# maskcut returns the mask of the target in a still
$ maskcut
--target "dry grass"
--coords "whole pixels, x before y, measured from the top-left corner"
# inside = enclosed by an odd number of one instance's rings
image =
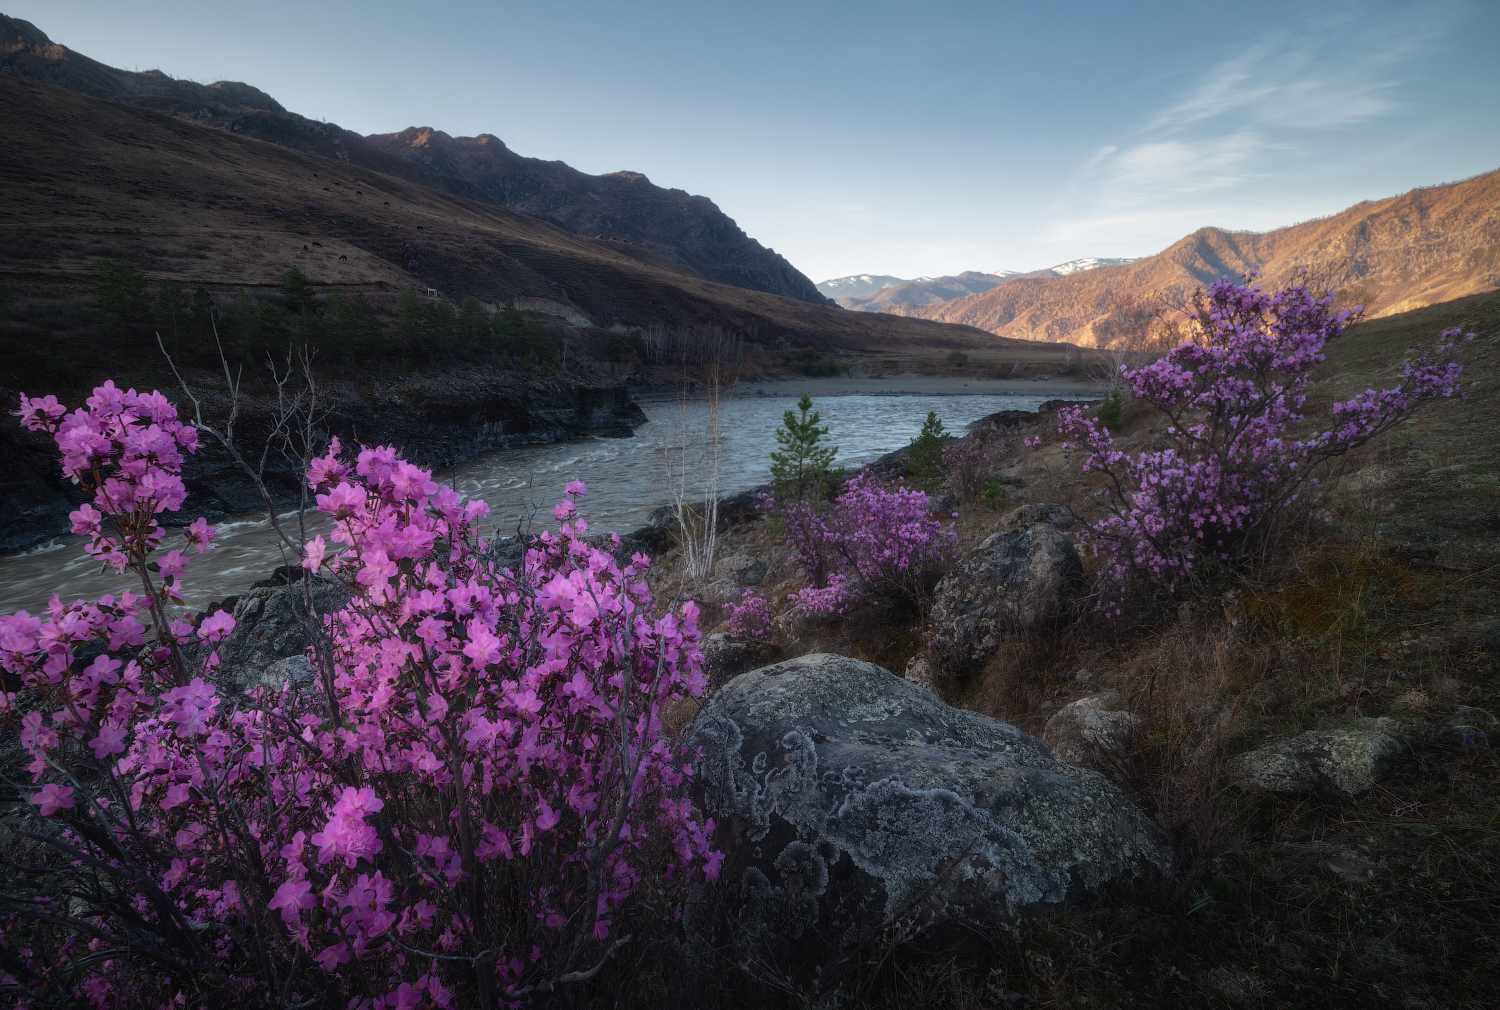
[[[1127,884],[1043,918],[939,952],[906,950],[847,969],[851,1006],[950,1007],[1140,1005],[1171,1007],[1487,1007],[1500,983],[1500,726],[1478,741],[1455,729],[1459,705],[1500,714],[1500,513],[1500,467],[1492,443],[1500,424],[1500,296],[1492,293],[1360,326],[1336,346],[1312,408],[1390,377],[1390,366],[1452,324],[1482,333],[1468,363],[1470,399],[1438,404],[1386,441],[1342,462],[1318,495],[1271,537],[1253,576],[1227,595],[1142,608],[1131,623],[1099,622],[1084,609],[1070,625],[1008,644],[976,678],[940,686],[947,700],[1040,733],[1049,715],[1076,698],[1112,690],[1142,719],[1131,750],[1107,772],[1163,826],[1178,847],[1178,870],[1171,880]],[[1361,798],[1244,795],[1225,781],[1225,760],[1264,741],[1369,717],[1395,718],[1407,749],[1394,774]],[[1070,472],[1075,459],[1043,431],[1044,445],[1018,456],[1012,501],[1061,501],[1087,509],[1087,486]],[[914,638],[890,620],[883,629],[852,620],[817,630],[792,647],[843,650],[900,670]],[[994,528],[998,513],[965,507],[958,526],[970,546]],[[1138,448],[1151,443],[1153,420],[1134,403],[1119,434]]]

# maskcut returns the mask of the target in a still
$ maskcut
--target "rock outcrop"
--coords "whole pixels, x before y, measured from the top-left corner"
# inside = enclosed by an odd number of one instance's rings
[[[1081,586],[1083,566],[1071,539],[1058,523],[1072,524],[1072,514],[1063,505],[1027,505],[1007,515],[996,532],[963,558],[937,586],[932,609],[933,651],[943,669],[961,677],[977,672],[992,657],[1006,637],[1033,631],[1060,617]]]
[[[1170,858],[1153,823],[1102,775],[1057,762],[1038,741],[1010,725],[944,704],[930,693],[872,664],[836,655],[813,654],[742,674],[718,691],[692,724],[687,745],[702,752],[698,777],[705,809],[719,824],[726,887],[741,887],[734,916],[753,935],[768,930],[799,939],[810,951],[822,945],[847,946],[898,919],[940,929],[945,924],[996,924],[1136,873],[1166,869]]]
[[[1121,707],[1120,701],[1115,695],[1105,694],[1083,698],[1066,705],[1047,720],[1041,739],[1058,761],[1107,773],[1116,769],[1127,755],[1134,734],[1140,723],[1139,717]]]
[[[709,634],[701,641],[700,648],[704,658],[703,672],[708,683],[705,696],[711,695],[731,680],[744,673],[776,662],[782,655],[782,649],[773,643],[758,641],[748,636],[724,632]]]
[[[312,679],[312,672],[304,656],[311,642],[310,629],[315,626],[307,614],[304,587],[300,581],[287,585],[261,585],[241,595],[210,605],[209,610],[225,609],[231,612],[235,620],[235,629],[216,649],[220,659],[218,678],[227,692],[245,691],[258,686],[278,687],[287,680],[304,681]],[[312,604],[318,616],[341,610],[349,600],[349,591],[339,583],[315,577],[311,587]]]
[[[729,580],[743,587],[759,586],[764,579],[768,567],[765,559],[742,554],[722,558],[715,563],[714,572],[716,578]]]
[[[1371,727],[1357,727],[1304,732],[1288,739],[1263,745],[1234,758],[1228,766],[1229,780],[1247,791],[1297,795],[1325,792],[1347,797],[1359,795],[1373,786],[1378,779],[1390,773],[1402,748],[1400,741],[1384,730]]]

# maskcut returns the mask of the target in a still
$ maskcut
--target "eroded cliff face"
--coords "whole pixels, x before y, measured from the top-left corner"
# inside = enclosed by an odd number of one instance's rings
[[[328,412],[321,425],[324,435],[338,436],[345,446],[391,444],[422,467],[438,469],[467,461],[484,452],[524,444],[562,441],[599,435],[627,436],[647,418],[623,386],[566,379],[529,379],[471,374],[362,385],[336,384],[326,390]],[[8,415],[0,426],[0,452],[7,464],[0,474],[0,551],[24,550],[68,531],[67,514],[85,498],[60,472],[50,437],[26,431]],[[205,436],[200,451],[188,459],[183,472],[190,498],[176,517],[220,519],[225,516],[264,508],[257,489],[226,451]],[[273,423],[270,407],[257,403],[241,406],[236,439],[245,455],[256,458]],[[290,462],[268,459],[266,481],[280,503],[292,503],[300,493],[300,475]],[[223,416],[228,400],[207,398],[204,406],[210,420]],[[17,393],[0,389],[0,397],[13,406]]]

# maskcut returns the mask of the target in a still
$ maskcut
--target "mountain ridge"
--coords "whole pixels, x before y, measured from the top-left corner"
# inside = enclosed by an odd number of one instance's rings
[[[890,311],[893,305],[934,305],[970,295],[980,294],[1017,278],[1063,276],[1107,266],[1121,265],[1133,262],[1135,258],[1114,258],[1084,257],[1031,272],[1006,270],[994,271],[966,271],[960,274],[905,280],[884,275],[854,275],[818,283],[819,292],[832,296],[842,308],[869,312]]]
[[[201,285],[223,305],[243,290],[253,301],[278,307],[282,280],[291,266],[300,269],[320,295],[363,293],[378,314],[393,315],[401,288],[459,303],[471,295],[490,313],[510,302],[576,348],[602,352],[612,336],[660,328],[664,334],[730,334],[772,349],[811,347],[821,352],[1024,346],[966,327],[882,314],[858,313],[701,279],[642,247],[579,237],[541,219],[395,177],[139,107],[106,101],[11,74],[0,74],[0,133],[8,142],[0,173],[8,213],[0,218],[0,284],[15,297],[6,337],[20,347],[32,342],[98,368],[126,361],[88,326],[82,305],[102,259],[129,260],[154,284],[170,278],[188,290]],[[16,361],[0,360],[0,372]]]
[[[208,85],[176,80],[158,70],[139,72],[115,69],[54,42],[32,23],[0,14],[0,70],[94,97],[150,109],[297,150],[416,182],[457,196],[500,205],[547,220],[578,235],[612,237],[647,248],[684,271],[707,280],[778,294],[815,304],[831,304],[793,264],[749,236],[708,198],[656,187],[637,172],[590,176],[563,164],[518,156],[489,134],[487,165],[462,143],[481,138],[452,138],[428,128],[414,127],[396,134],[366,136],[289,111],[267,93],[245,83],[223,81]],[[434,138],[447,148],[445,158],[434,157]],[[420,137],[430,142],[402,144],[397,138]]]
[[[1283,284],[1304,267],[1363,304],[1370,319],[1500,287],[1500,169],[1454,183],[1419,188],[1387,198],[1362,201],[1338,213],[1265,232],[1231,231],[1214,227],[1199,228],[1154,256],[1062,276],[1014,278],[988,291],[933,305],[893,304],[883,310],[892,314],[966,324],[1009,338],[1094,344],[1096,331],[1107,328],[1122,297],[1158,297],[1177,303],[1220,277],[1257,273],[1266,284]]]

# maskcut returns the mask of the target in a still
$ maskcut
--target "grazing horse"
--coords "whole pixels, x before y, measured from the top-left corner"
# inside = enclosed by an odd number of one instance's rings
[[[340,254],[339,261],[346,262],[348,259],[347,255]]]
[[[315,241],[311,243],[314,247],[318,247],[321,248],[322,246],[320,242]]]
[[[390,206],[390,205],[389,201],[385,201],[382,206]]]
[[[310,250],[306,244],[303,245],[303,250],[307,252],[310,252]]]

